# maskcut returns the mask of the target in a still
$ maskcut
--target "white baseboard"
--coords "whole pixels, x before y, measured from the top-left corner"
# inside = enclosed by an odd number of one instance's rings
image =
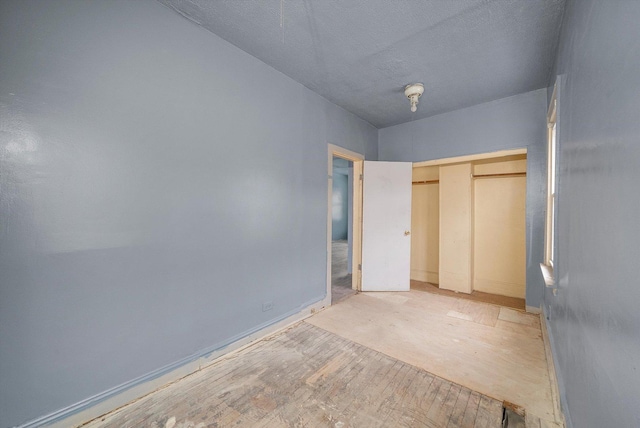
[[[54,428],[78,427],[124,406],[149,394],[168,384],[179,380],[208,366],[230,354],[242,350],[254,342],[279,332],[329,306],[330,296],[320,301],[310,302],[301,305],[301,309],[289,312],[276,319],[233,337],[222,343],[216,344],[193,355],[161,368],[67,407],[38,418],[19,426],[19,428],[33,428],[43,426]]]

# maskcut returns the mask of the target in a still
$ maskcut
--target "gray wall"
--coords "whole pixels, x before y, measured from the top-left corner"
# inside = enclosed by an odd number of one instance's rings
[[[348,179],[347,175],[338,172],[334,166],[332,177],[333,177],[332,200],[333,204],[332,215],[332,240],[347,240],[348,236]]]
[[[413,162],[517,148],[528,148],[527,169],[527,208],[526,212],[527,278],[526,300],[527,306],[540,307],[543,299],[544,285],[539,265],[543,258],[546,179],[546,89],[542,89],[515,96],[379,130],[379,159],[387,161],[409,161]]]
[[[578,0],[567,3],[555,73],[561,80],[558,107],[559,175],[556,274],[560,284],[557,297],[548,291],[545,296],[545,309],[549,318],[565,413],[572,427],[640,427],[640,287],[639,283],[640,237],[640,28],[640,1],[621,1]]]
[[[377,156],[377,129],[154,1],[0,1],[0,403],[1,427],[18,424],[77,402],[165,366],[214,349],[326,296],[327,142],[338,144],[374,160]],[[274,301],[273,311],[262,312],[264,301]]]

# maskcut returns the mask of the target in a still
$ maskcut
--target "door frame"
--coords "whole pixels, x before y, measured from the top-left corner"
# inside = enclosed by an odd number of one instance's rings
[[[333,144],[328,143],[328,177],[327,222],[327,256],[326,291],[325,306],[331,306],[331,267],[332,245],[332,215],[333,157],[336,156],[351,161],[353,165],[352,196],[353,194],[352,209],[353,210],[351,227],[352,233],[352,245],[351,249],[352,257],[352,289],[360,291],[361,287],[362,235],[362,176],[363,172],[364,156],[358,153]]]

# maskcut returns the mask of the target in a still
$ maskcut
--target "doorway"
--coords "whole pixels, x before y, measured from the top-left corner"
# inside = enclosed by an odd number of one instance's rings
[[[360,287],[361,275],[361,259],[362,183],[361,179],[364,157],[357,153],[330,144],[328,163],[329,168],[328,199],[327,248],[327,290],[326,305],[334,304],[357,293]]]
[[[352,221],[353,189],[353,162],[337,156],[333,156],[332,185],[332,240],[331,273],[332,305],[356,293],[352,286],[352,276],[353,266],[352,249],[350,245],[353,233]]]

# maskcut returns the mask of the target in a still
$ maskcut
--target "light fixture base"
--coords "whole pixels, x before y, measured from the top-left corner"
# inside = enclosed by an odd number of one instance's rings
[[[413,112],[417,111],[417,105],[419,102],[418,100],[424,91],[424,85],[421,83],[416,83],[414,84],[410,84],[405,87],[405,96],[409,99],[411,107],[411,111]]]

